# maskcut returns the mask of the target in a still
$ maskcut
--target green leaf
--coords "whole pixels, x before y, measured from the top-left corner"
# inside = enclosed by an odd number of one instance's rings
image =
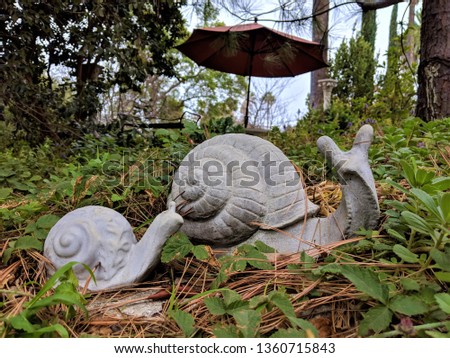
[[[302,251],[300,255],[300,261],[303,265],[305,269],[311,269],[316,262],[316,260],[312,257],[308,255],[305,251]]]
[[[400,163],[402,167],[404,174],[404,176],[412,187],[416,185],[416,179],[415,181],[416,174],[415,176],[416,169],[414,165],[410,165],[407,161],[403,160],[401,160]]]
[[[259,240],[255,242],[254,245],[260,252],[265,253],[275,253],[276,251],[275,249],[261,241],[260,242]]]
[[[386,179],[386,183],[390,184],[392,186],[405,194],[409,194],[409,191],[401,185],[396,182],[389,179]]]
[[[87,318],[88,312],[84,305],[84,301],[81,295],[77,292],[67,292],[65,293],[54,293],[54,294],[39,300],[30,307],[28,309],[29,314],[33,314],[42,308],[54,305],[63,304],[69,307],[74,305],[77,306],[84,311]]]
[[[426,170],[421,168],[418,168],[415,174],[415,181],[416,185],[414,186],[422,186],[426,184],[429,184],[435,177],[435,173],[431,171]]]
[[[117,202],[125,199],[124,198],[124,197],[121,196],[115,193],[114,192],[111,196],[111,201],[113,202]]]
[[[447,247],[445,251],[446,252],[443,252],[435,248],[431,248],[430,255],[436,263],[442,270],[446,271],[450,271],[450,248]]]
[[[15,243],[14,248],[16,250],[22,250],[35,249],[41,251],[43,247],[43,243],[39,240],[32,236],[23,236],[18,239]]]
[[[296,328],[290,328],[286,329],[280,329],[276,332],[271,335],[270,338],[306,338],[306,335],[304,331],[295,329]]]
[[[240,338],[238,330],[236,326],[232,325],[228,325],[224,326],[218,326],[213,329],[213,331],[214,335],[218,338]]]
[[[205,245],[195,245],[197,246],[193,246],[191,250],[192,254],[199,260],[203,261],[208,259],[209,257],[209,255],[208,250],[207,250]]]
[[[416,281],[410,278],[401,278],[400,281],[401,284],[405,290],[412,291],[419,291],[420,289],[420,284]]]
[[[173,310],[169,312],[169,316],[175,320],[177,324],[182,330],[184,334],[186,337],[190,337],[194,334],[195,330],[195,321],[192,315],[188,313],[178,309],[177,310]]]
[[[369,335],[372,331],[375,333],[379,333],[388,328],[392,320],[392,313],[389,308],[383,305],[384,306],[377,306],[370,308],[364,315],[363,313],[364,319],[360,323],[359,329],[359,333],[361,336],[365,336]]]
[[[161,262],[166,263],[176,259],[182,258],[190,253],[194,246],[185,235],[181,234],[176,234],[169,238],[163,248],[161,256]]]
[[[237,250],[237,256],[245,258],[247,263],[252,266],[258,269],[269,270],[273,270],[274,268],[270,263],[267,258],[264,254],[257,250],[257,248],[251,245],[247,244],[242,244],[244,245],[239,246]]]
[[[319,334],[315,326],[310,322],[304,319],[296,318],[291,318],[290,321],[295,324],[306,332],[308,337],[319,337]]]
[[[292,304],[287,295],[278,291],[271,291],[268,297],[270,302],[280,309],[287,318],[296,318],[296,316],[293,305]]]
[[[262,309],[267,306],[267,305],[269,302],[268,296],[262,295],[258,295],[260,296],[255,296],[250,299],[249,302],[249,308],[256,310],[258,310]]]
[[[57,332],[60,336],[62,338],[69,338],[69,336],[68,332],[65,327],[60,324],[53,324],[53,325],[42,327],[34,331],[32,336],[35,337],[39,337],[46,333],[48,333]]]
[[[439,293],[434,296],[434,297],[439,306],[441,310],[448,314],[450,314],[450,294],[446,293]]]
[[[217,297],[208,297],[204,299],[204,302],[207,308],[211,314],[216,315],[223,315],[227,313],[226,307],[222,299],[221,299]]]
[[[80,263],[74,262],[73,261],[64,265],[55,272],[46,282],[40,290],[31,301],[27,304],[27,308],[32,308],[33,306],[42,296],[55,286],[57,281],[65,275],[67,271],[71,270],[73,266],[74,266]],[[93,272],[89,270],[91,273]],[[86,268],[86,265],[82,265],[85,266]]]
[[[411,188],[411,193],[419,199],[419,200],[428,210],[431,213],[437,218],[441,221],[443,219],[436,203],[434,200],[429,194],[422,190],[415,188]]]
[[[11,188],[0,188],[0,202],[3,201],[8,198],[8,197],[13,191],[13,189]]]
[[[261,316],[258,312],[251,310],[241,310],[232,315],[236,321],[236,324],[240,332],[243,334],[244,338],[248,338],[255,337],[259,329],[261,321]]]
[[[435,277],[439,280],[443,282],[449,282],[450,284],[450,272],[444,272],[440,271],[438,272],[434,272]]]
[[[42,229],[51,229],[60,219],[60,217],[52,214],[48,214],[43,216],[42,216],[38,219],[36,223],[37,227],[41,228]]]
[[[241,301],[242,299],[240,294],[233,290],[229,289],[226,289],[221,292],[222,294],[224,303],[228,306],[234,302]]]
[[[413,213],[408,211],[403,211],[401,215],[407,224],[413,229],[424,234],[429,235],[430,235],[433,230],[431,226],[422,218],[416,214]]]
[[[429,311],[429,306],[422,301],[419,297],[415,296],[398,295],[393,297],[389,305],[389,306],[393,311],[410,316],[416,315],[423,314]]]
[[[29,333],[33,332],[36,330],[36,326],[30,323],[27,318],[22,314],[24,313],[19,313],[19,314],[10,318],[9,321],[12,327],[18,330],[22,330]]]
[[[226,313],[232,315],[233,315],[239,311],[243,310],[247,310],[249,307],[249,302],[240,300],[241,301],[235,301],[226,306]]]
[[[442,212],[443,217],[446,223],[449,224],[450,222],[450,192],[448,192],[441,194],[439,197],[439,205]]]
[[[347,265],[341,267],[341,273],[354,284],[357,289],[375,299],[383,303],[386,303],[389,296],[388,289],[386,285],[382,284],[377,274],[370,269],[366,268],[362,268],[355,265]]]
[[[397,244],[393,246],[393,252],[398,256],[404,261],[408,263],[415,263],[419,262],[419,258],[417,254],[415,254],[405,247],[401,245]]]
[[[450,189],[450,177],[438,177],[434,179],[433,179],[431,184],[427,185],[426,188],[432,187],[434,191],[444,191]]]

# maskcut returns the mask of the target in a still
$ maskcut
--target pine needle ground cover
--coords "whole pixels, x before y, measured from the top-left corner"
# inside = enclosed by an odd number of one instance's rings
[[[450,326],[450,191],[450,149],[449,120],[424,123],[416,119],[404,120],[402,127],[376,126],[377,139],[369,152],[382,213],[377,231],[361,231],[353,238],[326,246],[313,246],[306,252],[282,257],[265,244],[243,245],[231,253],[220,253],[207,246],[195,245],[179,233],[168,240],[162,255],[162,263],[146,282],[133,286],[94,293],[78,288],[70,264],[58,270],[52,278],[47,278],[42,251],[43,242],[50,228],[68,211],[90,204],[105,205],[123,213],[140,237],[153,217],[164,209],[173,171],[192,143],[191,133],[159,132],[157,145],[124,150],[104,141],[86,141],[76,154],[67,158],[56,157],[48,142],[36,149],[5,149],[2,153],[0,201],[0,218],[2,263],[0,267],[0,336],[5,337],[291,337],[448,337]],[[336,208],[341,198],[340,188],[329,169],[318,156],[314,143],[317,135],[299,125],[287,132],[273,131],[268,138],[282,149],[302,170],[310,201],[321,204],[321,213],[325,215]],[[329,133],[334,138],[338,135],[345,149],[352,140],[352,133]],[[148,167],[148,158],[169,157],[171,162],[154,162]]]

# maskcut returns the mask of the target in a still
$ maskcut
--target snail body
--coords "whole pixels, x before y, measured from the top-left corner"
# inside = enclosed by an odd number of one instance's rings
[[[263,241],[281,252],[293,252],[308,248],[312,245],[329,243],[351,235],[362,227],[369,229],[376,227],[379,215],[379,210],[373,177],[368,161],[367,152],[373,137],[373,128],[369,125],[364,125],[358,133],[352,149],[347,152],[342,152],[329,137],[321,137],[318,141],[319,150],[339,171],[343,192],[343,199],[337,211],[328,217],[318,218],[319,207],[308,200],[297,170],[283,153],[271,143],[258,137],[241,134],[227,134],[214,137],[204,142],[192,150],[182,162],[175,176],[169,200],[175,201],[178,209],[185,219],[181,230],[195,242],[208,244],[217,247],[232,247],[243,242]]]
[[[175,203],[169,203],[169,209],[158,215],[144,235],[138,242],[131,226],[123,216],[114,210],[100,206],[88,206],[80,208],[68,213],[55,224],[47,236],[44,247],[44,254],[53,265],[47,267],[50,274],[60,267],[69,262],[75,261],[88,266],[94,271],[95,279],[89,281],[88,288],[92,290],[99,290],[123,285],[139,281],[153,269],[159,261],[162,248],[167,239],[177,231],[183,222],[182,217],[175,212]],[[91,275],[82,265],[75,265],[73,269],[79,281],[79,286],[84,286]]]

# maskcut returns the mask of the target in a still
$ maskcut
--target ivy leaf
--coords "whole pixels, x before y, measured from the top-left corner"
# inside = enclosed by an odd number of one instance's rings
[[[423,302],[420,298],[416,296],[411,296],[399,295],[394,297],[389,304],[389,306],[393,311],[410,316],[416,315],[423,314],[429,311],[429,306]]]
[[[392,251],[404,261],[408,263],[415,263],[419,262],[419,258],[417,254],[415,254],[405,247],[399,244],[395,244]]]
[[[169,316],[175,320],[177,324],[182,330],[185,336],[188,337],[192,336],[195,331],[195,321],[192,315],[188,313],[178,309],[169,312]]]
[[[386,303],[389,296],[388,290],[387,286],[381,283],[379,278],[377,274],[371,270],[367,268],[361,268],[355,265],[345,265],[347,266],[342,266],[340,270],[342,274],[354,284],[357,289],[375,299],[383,303]]]
[[[369,335],[371,330],[375,333],[379,333],[388,328],[392,320],[393,313],[388,307],[384,306],[376,306],[371,308],[364,314],[364,318],[361,322],[359,328],[359,335],[365,336]]]

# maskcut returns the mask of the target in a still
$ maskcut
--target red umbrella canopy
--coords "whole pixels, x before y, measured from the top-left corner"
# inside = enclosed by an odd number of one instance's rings
[[[319,44],[275,30],[256,23],[242,25],[205,28],[196,29],[185,43],[178,46],[179,50],[198,64],[214,70],[246,76],[269,77],[291,77],[327,66],[323,58],[323,47]]]

